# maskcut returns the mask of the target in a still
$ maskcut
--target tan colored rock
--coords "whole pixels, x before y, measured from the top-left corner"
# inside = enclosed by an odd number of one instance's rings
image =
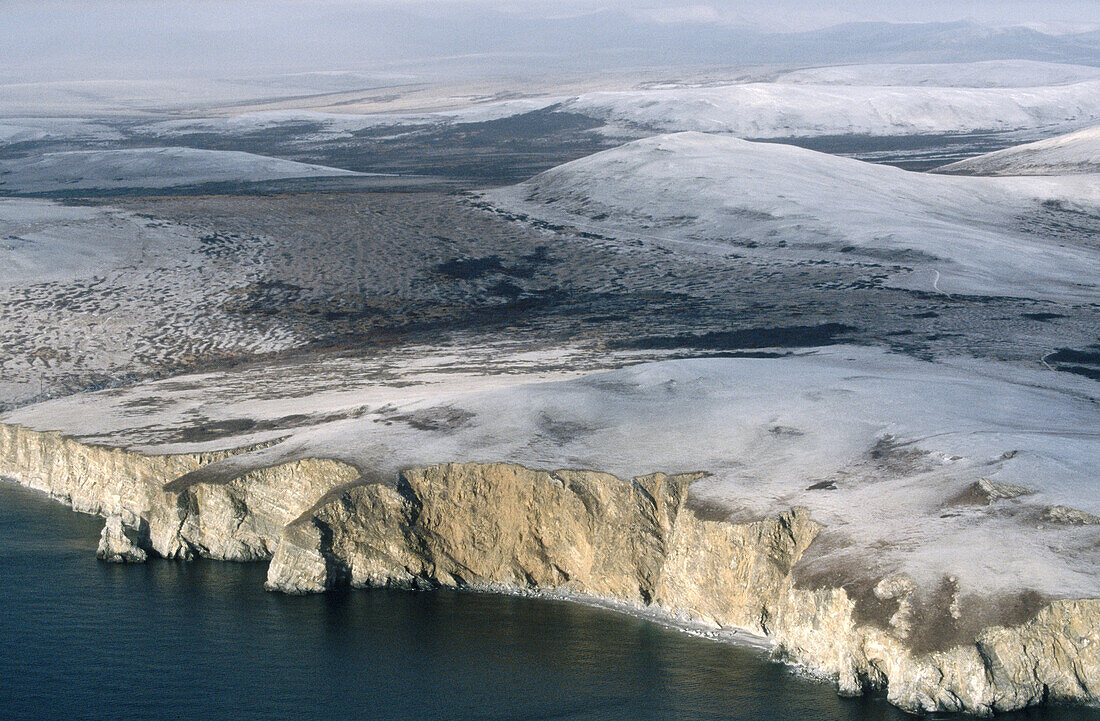
[[[1100,524],[1100,518],[1092,514],[1071,507],[1060,505],[1057,505],[1045,508],[1040,517],[1043,522],[1067,525],[1096,525]]]
[[[165,558],[188,558],[195,555],[219,559],[243,561],[269,559],[286,524],[300,515],[330,489],[359,478],[359,471],[346,464],[326,459],[308,459],[223,477],[198,473],[247,450],[168,455],[149,455],[126,450],[84,444],[55,433],[33,431],[19,426],[0,424],[0,473],[61,500],[81,512],[128,519],[129,526],[140,527],[147,550]],[[107,548],[120,539],[111,530]]]
[[[890,702],[910,711],[965,711],[983,716],[1052,700],[1091,703],[1100,702],[1100,600],[1053,601],[1017,625],[988,628],[939,648],[922,649],[914,641],[914,618],[922,590],[902,574],[881,578],[868,595],[887,610],[872,622],[844,588],[799,588],[791,573],[821,529],[802,508],[746,524],[702,518],[688,504],[690,483],[700,474],[644,476],[627,482],[593,471],[538,471],[511,464],[449,464],[404,470],[395,486],[362,483],[358,470],[334,460],[307,459],[239,473],[228,462],[233,452],[158,456],[84,445],[58,435],[0,425],[0,473],[68,502],[76,509],[108,516],[99,551],[106,560],[137,561],[145,554],[187,558],[195,554],[230,560],[271,559],[266,587],[293,593],[319,592],[337,585],[417,587],[452,586],[563,592],[604,599],[672,617],[768,635],[782,657],[833,680],[842,694],[859,694],[869,687],[885,687]],[[947,622],[966,622],[966,610],[949,578],[941,609]]]
[[[319,591],[336,585],[422,587],[437,585],[566,592],[594,596],[722,628],[743,629],[771,636],[783,657],[833,679],[842,694],[859,694],[869,687],[886,687],[890,702],[911,711],[963,711],[983,715],[1039,703],[1047,696],[1094,703],[1100,671],[1094,649],[1100,648],[1100,601],[1057,602],[1020,627],[988,629],[971,642],[919,653],[908,643],[917,586],[901,574],[884,578],[873,589],[877,598],[896,602],[897,608],[884,628],[857,620],[856,603],[842,588],[805,589],[794,587],[791,570],[821,529],[802,509],[746,524],[699,519],[686,503],[691,476],[653,475],[625,482],[606,474],[581,471],[535,471],[508,464],[449,464],[405,471],[396,489],[378,485],[356,486],[330,497],[288,527],[269,569],[268,588],[296,592]],[[958,614],[957,598],[950,598],[951,613]]]
[[[124,523],[121,515],[113,515],[108,517],[102,532],[96,555],[101,560],[114,563],[144,563],[147,559],[147,554],[144,547],[147,543],[147,539],[139,529]]]

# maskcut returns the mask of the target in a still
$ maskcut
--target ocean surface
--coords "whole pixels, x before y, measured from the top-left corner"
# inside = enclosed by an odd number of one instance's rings
[[[828,685],[812,681],[752,650],[694,637],[644,620],[564,602],[453,592],[352,591],[322,596],[294,597],[264,592],[265,564],[155,561],[140,567],[97,563],[94,552],[102,520],[77,514],[37,493],[0,481],[0,719],[219,719],[276,721],[282,719],[567,719],[572,720],[757,719],[771,721],[910,719],[880,698],[840,699]],[[1100,711],[1051,707],[1003,718],[1100,721]]]

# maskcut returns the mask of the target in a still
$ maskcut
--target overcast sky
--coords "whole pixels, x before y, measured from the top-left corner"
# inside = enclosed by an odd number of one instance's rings
[[[732,47],[742,27],[761,32],[799,32],[848,22],[948,22],[964,20],[991,26],[1022,25],[1064,34],[1100,28],[1100,0],[774,0],[739,2],[674,2],[667,0],[594,1],[590,0],[439,0],[432,1],[267,0],[0,0],[0,79],[4,82],[106,78],[220,77],[317,70],[367,70],[400,68],[427,58],[484,56],[500,59],[500,67],[591,69],[602,65],[708,62],[722,59],[721,47]]]

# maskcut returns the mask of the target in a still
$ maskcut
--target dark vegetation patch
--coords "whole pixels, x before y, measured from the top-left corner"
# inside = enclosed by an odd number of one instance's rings
[[[524,289],[506,280],[502,280],[487,288],[487,292],[491,295],[511,299],[518,298],[524,294]]]
[[[226,311],[249,315],[275,315],[281,313],[288,307],[298,302],[302,297],[305,289],[298,285],[282,281],[263,280],[230,290],[230,298],[223,306]]]
[[[1026,589],[994,597],[961,594],[957,581],[946,575],[934,586],[906,591],[895,597],[881,597],[874,592],[880,577],[867,578],[860,575],[864,569],[835,570],[818,574],[801,564],[796,567],[797,586],[803,588],[844,588],[854,602],[854,615],[857,623],[871,625],[887,630],[893,630],[890,621],[898,611],[903,600],[909,600],[911,610],[906,620],[909,627],[908,635],[904,639],[906,645],[918,654],[947,650],[958,645],[972,643],[982,631],[990,626],[1014,626],[1029,622],[1051,599],[1034,590]]]
[[[122,408],[131,409],[145,409],[158,408],[164,404],[164,400],[156,397],[143,397],[125,401],[120,404]]]
[[[504,258],[497,254],[480,257],[455,257],[433,266],[432,271],[448,278],[459,280],[473,280],[489,276],[497,275],[515,279],[532,279],[541,267],[556,262],[546,246],[538,246],[532,252],[518,256],[518,262],[506,263]]]
[[[384,422],[403,422],[417,430],[426,431],[452,432],[468,424],[476,415],[466,410],[449,406],[436,406],[430,408],[422,409],[408,413],[393,415],[386,418]]]
[[[294,414],[268,419],[241,418],[220,420],[208,420],[182,427],[173,435],[165,439],[165,443],[200,443],[242,434],[286,430],[328,422],[361,417],[365,410],[357,408],[349,410],[320,415]]]
[[[620,144],[591,131],[605,123],[583,115],[546,108],[514,116],[472,123],[415,123],[362,128],[342,137],[324,132],[324,125],[310,122],[295,122],[238,133],[219,133],[202,130],[171,137],[171,145],[203,149],[242,151],[363,172],[436,177],[454,181],[471,188],[516,183],[559,164]],[[166,139],[160,135],[131,136],[125,147],[147,147],[165,145]]]
[[[1095,380],[1100,380],[1100,345],[1093,345],[1081,350],[1068,348],[1063,348],[1054,353],[1048,355],[1045,359],[1048,364],[1053,363],[1059,371],[1068,372]]]
[[[977,155],[998,150],[1018,144],[1019,140],[1006,133],[963,133],[957,134],[941,134],[882,136],[855,134],[806,137],[758,139],[762,142],[774,142],[793,145],[830,154],[857,158],[865,161],[886,164],[914,171],[925,171]]]
[[[743,329],[671,336],[647,336],[637,339],[617,341],[611,346],[622,349],[653,350],[664,350],[680,348],[723,349],[785,347],[804,347],[830,345],[843,342],[859,329],[842,323],[826,323],[822,325]]]
[[[793,427],[780,425],[775,425],[768,428],[768,433],[779,438],[793,438],[805,436],[805,433],[799,429]]]
[[[1022,313],[1021,316],[1026,319],[1042,322],[1048,322],[1055,319],[1068,317],[1062,314],[1049,312],[1032,312],[1028,313]]]
[[[247,243],[240,235],[233,233],[224,234],[216,232],[204,235],[199,238],[199,251],[208,257],[221,259],[231,257],[240,252]]]
[[[972,483],[947,501],[945,506],[987,506],[998,501],[1018,498],[1032,493],[1031,489],[1021,486],[994,482],[986,479],[981,479]]]
[[[517,278],[531,278],[536,270],[527,264],[510,266],[504,264],[503,259],[498,254],[484,257],[476,258],[453,258],[433,267],[433,271],[449,278],[467,280],[476,279],[487,275],[496,274]]]
[[[1063,364],[1058,366],[1058,370],[1080,375],[1095,380],[1100,381],[1100,368],[1076,365],[1071,365]]]
[[[201,424],[182,428],[176,433],[177,442],[192,442],[197,443],[249,432],[254,430],[259,423],[255,419],[245,418],[206,422]]]
[[[761,359],[780,358],[787,357],[792,354],[787,353],[763,351],[726,351],[720,352],[701,354],[692,354],[697,356],[713,358],[750,358]]]
[[[697,519],[704,521],[717,522],[727,521],[730,517],[732,512],[730,508],[719,502],[710,499],[700,498],[690,493],[685,501],[685,507],[693,512]]]
[[[1100,349],[1094,350],[1079,350],[1063,348],[1047,357],[1048,361],[1059,363],[1080,363],[1092,365],[1100,365]]]
[[[886,434],[876,440],[875,444],[868,450],[867,455],[870,460],[889,474],[897,475],[910,474],[928,469],[928,452],[901,440],[890,434]]]
[[[558,446],[566,444],[585,436],[591,435],[598,429],[590,425],[577,421],[558,419],[544,412],[538,416],[538,431],[540,435]]]

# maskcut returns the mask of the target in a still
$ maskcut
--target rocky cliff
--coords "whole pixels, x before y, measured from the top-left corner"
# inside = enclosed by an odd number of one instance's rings
[[[671,618],[766,635],[774,641],[777,655],[833,680],[843,694],[884,686],[891,702],[909,711],[962,711],[985,715],[1054,700],[1095,704],[1100,698],[1100,600],[1044,601],[1006,625],[984,625],[965,632],[970,608],[947,583],[940,618],[911,578],[890,575],[861,593],[843,584],[800,583],[799,565],[822,528],[800,508],[750,523],[732,523],[691,498],[690,483],[701,474],[644,476],[629,482],[594,471],[538,471],[511,464],[449,464],[404,470],[394,486],[363,481],[356,469],[334,460],[306,459],[234,474],[231,453],[154,456],[84,445],[58,435],[0,425],[0,473],[66,501],[79,510],[107,516],[99,555],[109,561],[140,561],[150,554],[177,559],[199,555],[229,560],[270,559],[267,587],[293,593],[319,592],[340,584],[418,588],[445,586],[555,592],[614,601]],[[932,624],[937,644],[920,634]]]
[[[234,475],[231,471],[213,472],[240,451],[168,455],[148,455],[115,448],[86,445],[55,433],[36,432],[17,426],[0,424],[0,474],[57,498],[81,512],[105,516],[107,520],[98,554],[106,560],[135,561],[149,552],[165,558],[190,558],[196,555],[223,560],[247,561],[269,559],[285,526],[335,486],[360,478],[357,470],[345,464],[325,459],[300,460]]]

